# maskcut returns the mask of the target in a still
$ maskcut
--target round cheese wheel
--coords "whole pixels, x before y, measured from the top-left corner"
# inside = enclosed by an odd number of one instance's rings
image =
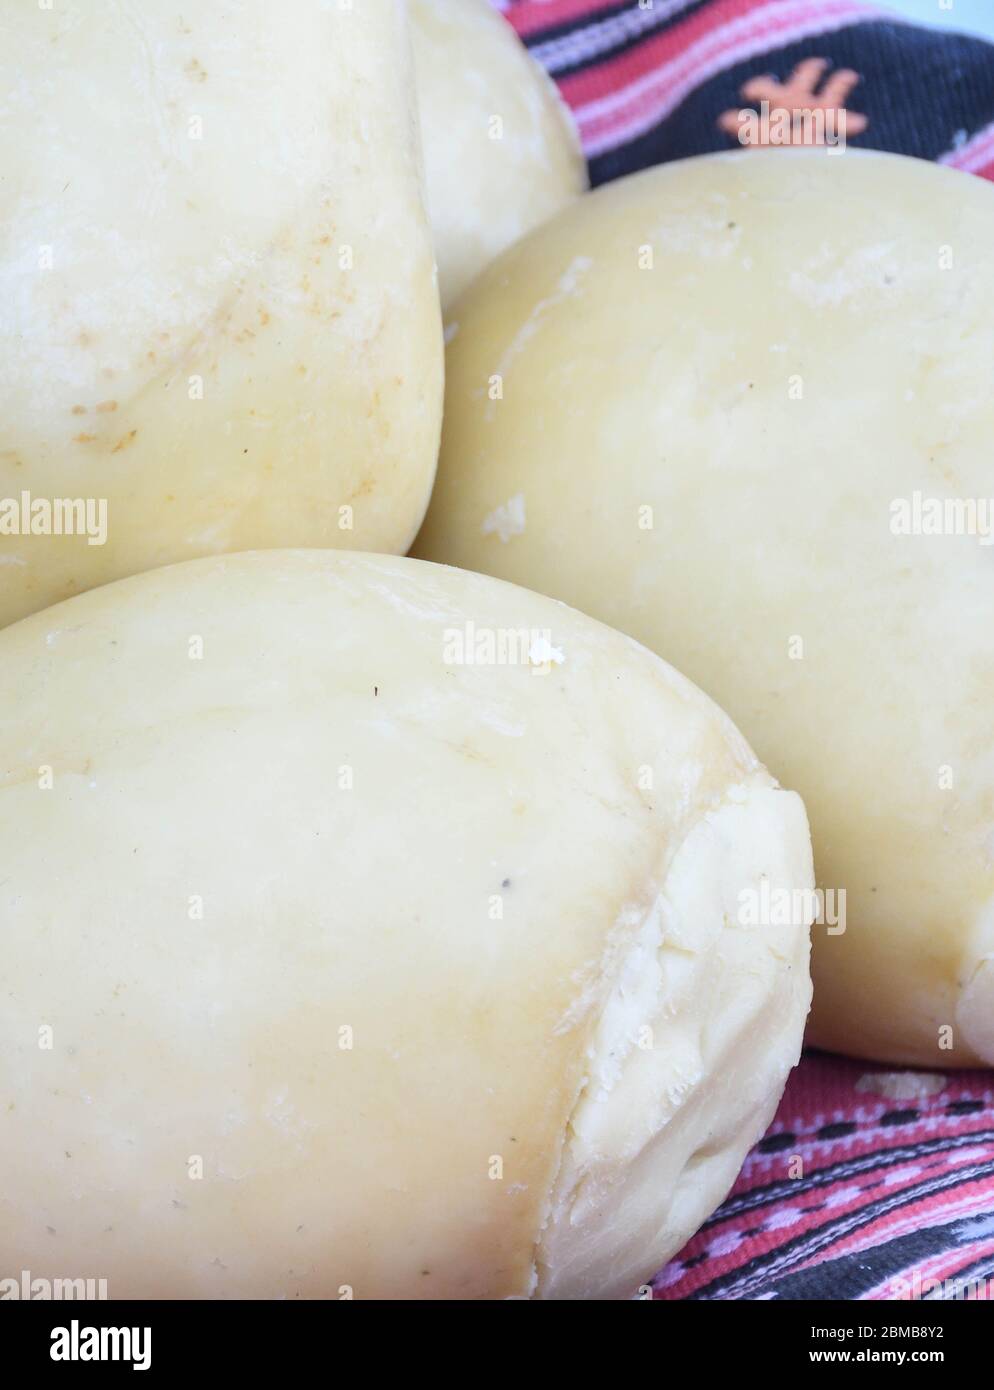
[[[568,204],[587,187],[586,167],[571,115],[544,69],[531,58],[505,19],[485,0],[409,0],[417,79],[428,200],[443,306],[450,304],[496,254]]]
[[[449,354],[446,417],[438,489],[416,553],[507,577],[561,598],[634,635],[674,663],[725,707],[775,774],[800,790],[809,812],[823,902],[814,934],[812,1039],[825,1047],[900,1063],[994,1064],[994,567],[991,441],[994,436],[994,191],[987,183],[917,161],[871,153],[776,150],[707,157],[673,164],[602,189],[507,254],[460,304]]]
[[[4,962],[0,1039],[0,1270],[107,1279],[109,1297],[630,1297],[719,1202],[772,1112],[798,1050],[809,999],[807,909],[814,878],[804,809],[796,794],[778,789],[726,717],[686,680],[636,643],[552,601],[480,576],[410,560],[305,550],[204,559],[104,586],[0,632],[0,953]],[[795,916],[762,907],[770,890]]]
[[[0,383],[0,625],[94,585],[169,562],[222,551],[292,545],[404,551],[423,517],[436,462],[441,405],[441,323],[420,176],[413,77],[403,13],[396,3],[274,5],[268,0],[222,0],[201,6],[154,0],[129,8],[61,0],[54,6],[10,6],[0,58],[0,187],[0,336],[6,345]]]

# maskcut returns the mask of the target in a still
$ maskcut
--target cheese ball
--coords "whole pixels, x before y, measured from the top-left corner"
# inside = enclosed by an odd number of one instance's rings
[[[415,93],[405,14],[396,0],[371,0],[350,7],[305,0],[284,8],[264,0],[217,0],[204,5],[145,0],[139,8],[61,0],[55,6],[7,5],[0,63],[0,183],[3,201],[0,255],[0,626],[87,588],[159,565],[218,552],[289,545],[405,551],[423,518],[437,457],[442,387],[441,321],[421,180]]]
[[[994,1064],[994,567],[991,441],[994,436],[994,190],[987,183],[917,161],[873,153],[775,149],[713,156],[671,164],[602,189],[504,256],[460,303],[450,330],[446,411],[438,487],[415,553],[496,574],[558,597],[635,636],[675,664],[728,710],[767,765],[806,799],[823,902],[814,934],[812,1042],[844,1053],[924,1066]]]
[[[810,995],[807,920],[814,874],[802,801],[775,785],[725,715],[690,683],[636,643],[552,601],[498,581],[408,559],[304,550],[205,559],[123,580],[37,614],[0,632],[0,943],[5,988],[0,1021],[0,1269],[107,1279],[111,1297],[524,1298],[631,1297],[721,1200],[770,1117],[798,1052]],[[760,905],[769,891],[797,907],[793,921]]]
[[[506,20],[485,0],[409,0],[417,79],[428,200],[443,306],[450,304],[497,254],[569,203],[587,188],[586,167],[571,114],[544,69],[531,58]]]

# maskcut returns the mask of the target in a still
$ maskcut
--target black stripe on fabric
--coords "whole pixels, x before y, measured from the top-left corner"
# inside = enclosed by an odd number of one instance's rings
[[[920,1111],[916,1109],[903,1109],[905,1110],[890,1111],[886,1112],[879,1117],[878,1124],[883,1127],[897,1127],[917,1123],[921,1117]]]
[[[795,1148],[799,1142],[797,1135],[791,1132],[778,1132],[761,1140],[756,1147],[757,1152],[764,1154],[769,1154]]]
[[[848,1137],[859,1132],[859,1127],[857,1122],[834,1122],[821,1127],[812,1138],[822,1142],[833,1141],[844,1137]]]
[[[946,1107],[946,1113],[955,1116],[960,1116],[979,1113],[983,1111],[985,1107],[983,1101],[967,1100],[951,1101]]]
[[[684,7],[671,14],[660,12],[655,23],[647,22],[638,32],[609,43],[594,54],[561,66],[547,65],[549,73],[559,80],[619,58],[664,33],[675,28],[710,5],[714,0],[691,0]],[[629,3],[584,16],[582,24],[563,24],[551,29],[528,35],[523,41],[531,51],[545,44],[594,29],[605,19],[619,18],[632,11],[651,14],[652,12],[639,11],[638,5]]]
[[[954,1229],[958,1219],[943,1224],[921,1228],[873,1247],[849,1253],[772,1281],[764,1287],[763,1293],[780,1299],[803,1300],[833,1299],[847,1301],[858,1300],[882,1284],[902,1277],[910,1283],[909,1274],[933,1257],[947,1253],[957,1245]]]
[[[676,110],[639,138],[589,160],[592,187],[641,169],[685,157],[736,149],[736,141],[718,128],[717,120],[722,111],[742,108],[741,86],[751,78],[771,73],[783,81],[805,58],[827,57],[833,68],[852,68],[862,76],[850,98],[850,109],[868,115],[868,129],[847,142],[855,148],[878,149],[933,160],[994,121],[994,45],[968,36],[939,34],[909,25],[867,21],[825,34],[818,34],[753,57],[726,70],[690,93]]]
[[[767,1252],[762,1252],[734,1270],[726,1272],[686,1297],[696,1300],[725,1296],[748,1298],[761,1294],[791,1271],[768,1268],[785,1263],[789,1266],[811,1258],[841,1239],[848,1238],[901,1207],[914,1205],[925,1198],[994,1175],[994,1161],[958,1170],[944,1179],[934,1179],[903,1189],[891,1199],[873,1202],[807,1231]],[[953,1224],[962,1223],[962,1217],[957,1217]]]
[[[893,1147],[846,1159],[815,1170],[807,1178],[781,1179],[727,1200],[700,1229],[705,1230],[721,1223],[733,1216],[757,1210],[773,1204],[789,1195],[805,1195],[850,1177],[854,1177],[879,1167],[891,1168],[910,1161],[918,1161],[961,1148],[994,1143],[994,1130],[983,1130]]]

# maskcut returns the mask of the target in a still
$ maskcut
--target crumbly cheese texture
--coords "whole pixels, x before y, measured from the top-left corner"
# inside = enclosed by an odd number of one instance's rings
[[[97,5],[61,0],[55,6],[10,5],[0,60],[0,167],[4,206],[0,226],[0,498],[100,499],[107,503],[107,543],[91,546],[86,536],[6,534],[0,525],[0,625],[94,585],[159,565],[213,553],[286,544],[403,552],[423,518],[437,457],[442,385],[441,322],[422,182],[407,19],[398,0],[365,0],[350,7],[313,0],[281,6],[262,0],[185,5],[173,0]]]
[[[409,0],[428,196],[443,306],[448,307],[475,277],[502,250],[568,204],[587,187],[586,167],[572,117],[543,68],[531,58],[505,19],[485,0]]]
[[[825,904],[814,935],[812,1041],[835,1051],[930,1067],[994,1063],[994,573],[991,440],[994,435],[994,190],[986,183],[912,159],[848,150],[842,157],[818,150],[756,150],[683,161],[599,189],[503,256],[462,300],[448,354],[447,399],[438,484],[416,554],[478,569],[550,593],[639,638],[697,682],[729,712],[771,770],[805,797]]]
[[[639,645],[553,601],[481,576],[405,559],[298,550],[194,561],[97,589],[0,632],[0,945],[5,1001],[0,1016],[0,1264],[42,1276],[106,1277],[110,1296],[440,1298],[631,1297],[723,1197],[796,1062],[809,996],[807,919],[740,925],[742,893],[811,889],[811,848],[800,798],[776,787],[727,718],[696,688]]]

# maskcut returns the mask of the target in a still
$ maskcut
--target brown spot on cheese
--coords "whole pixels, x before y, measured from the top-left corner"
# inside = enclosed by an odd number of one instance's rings
[[[350,494],[347,500],[350,502],[357,499],[370,494],[375,490],[375,484],[373,479],[367,476]]]
[[[81,433],[73,437],[73,442],[84,444],[96,441],[96,435],[85,433]]]
[[[95,410],[100,413],[110,413],[116,411],[117,407],[117,400],[107,400],[99,403],[95,406]]]
[[[137,434],[137,429],[132,429],[118,441],[111,452],[116,453],[127,449],[132,443]]]
[[[86,413],[86,407],[80,403],[72,407],[71,414],[78,416]]]

